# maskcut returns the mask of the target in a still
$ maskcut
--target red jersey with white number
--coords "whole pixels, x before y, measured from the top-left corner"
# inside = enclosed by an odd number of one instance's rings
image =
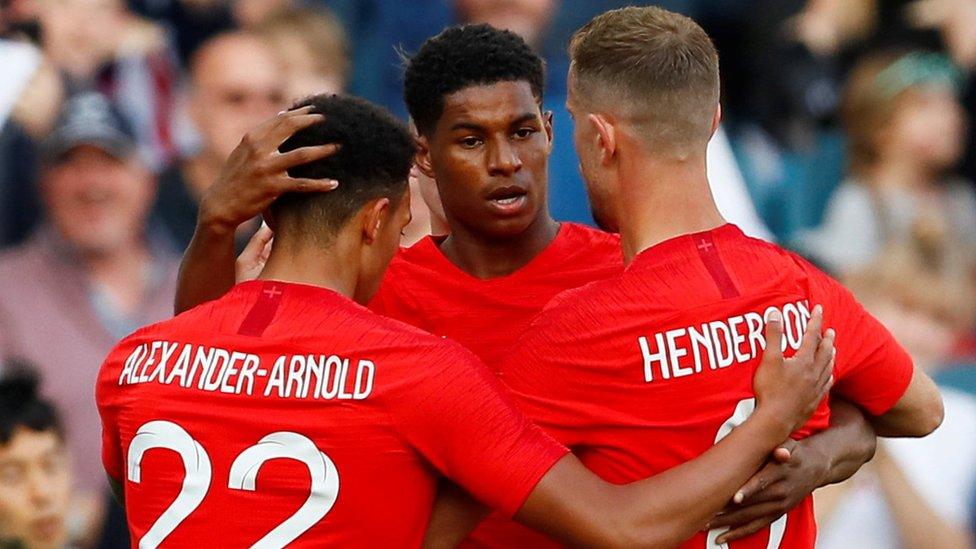
[[[490,371],[463,347],[378,315],[325,288],[271,281],[241,283],[220,300],[199,306],[171,320],[140,330],[117,345],[102,367],[96,392],[103,423],[103,459],[108,474],[123,485],[133,546],[199,547],[208,544],[230,547],[262,546],[419,547],[429,520],[438,476],[444,475],[509,516],[515,513],[538,481],[567,450],[523,417]]]
[[[409,248],[402,249],[390,264],[378,293],[369,306],[377,312],[462,344],[473,352],[493,370],[531,321],[553,297],[564,291],[618,274],[624,269],[618,236],[573,223],[562,223],[555,239],[530,262],[510,275],[484,280],[469,275],[448,260],[438,247],[443,238],[427,237]]]
[[[802,259],[771,244],[745,236],[735,225],[725,225],[715,230],[678,237],[649,248],[637,256],[623,274],[562,295],[537,318],[502,366],[502,379],[510,386],[524,411],[552,435],[572,449],[590,469],[609,482],[626,483],[655,475],[699,456],[750,415],[755,405],[751,382],[765,346],[763,335],[765,312],[775,307],[784,314],[784,338],[788,356],[799,347],[804,329],[816,303],[824,306],[826,326],[836,330],[835,392],[873,414],[883,414],[901,398],[913,375],[913,362],[881,324],[863,310],[848,291]],[[810,497],[770,528],[730,545],[731,549],[779,547],[813,548],[816,530]],[[829,412],[825,402],[807,425],[794,437],[801,438],[827,427]],[[682,546],[689,548],[715,547],[713,534],[700,533]]]

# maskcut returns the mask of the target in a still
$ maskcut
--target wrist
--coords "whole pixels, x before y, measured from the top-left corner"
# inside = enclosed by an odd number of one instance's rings
[[[197,231],[203,235],[218,236],[224,236],[228,234],[233,234],[236,230],[237,224],[218,208],[213,207],[207,199],[203,199],[200,205],[197,222]]]
[[[746,424],[752,423],[756,431],[766,440],[772,441],[772,447],[776,447],[789,437],[789,435],[793,432],[794,426],[789,420],[785,419],[787,415],[774,411],[771,406],[758,406],[752,416],[747,420]]]

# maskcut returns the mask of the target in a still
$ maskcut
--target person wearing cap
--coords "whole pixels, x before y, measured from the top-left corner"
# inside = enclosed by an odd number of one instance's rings
[[[67,447],[72,455],[77,489],[100,501],[106,487],[100,459],[100,421],[91,392],[103,357],[119,339],[138,327],[170,316],[179,258],[147,231],[147,214],[155,194],[155,181],[137,155],[132,133],[104,96],[90,92],[67,100],[51,134],[41,143],[40,189],[45,217],[31,238],[19,247],[0,253],[0,360],[16,357],[35,363],[43,378],[42,393],[64,412]]]

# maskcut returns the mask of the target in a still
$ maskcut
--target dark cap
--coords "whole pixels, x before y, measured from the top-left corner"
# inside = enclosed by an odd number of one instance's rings
[[[85,92],[69,98],[64,104],[51,133],[41,144],[41,157],[46,164],[56,162],[66,153],[77,146],[86,145],[94,146],[119,159],[128,158],[136,149],[134,134],[130,127],[108,98],[98,92]]]

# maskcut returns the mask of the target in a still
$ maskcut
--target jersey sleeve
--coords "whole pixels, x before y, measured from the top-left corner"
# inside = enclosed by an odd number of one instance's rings
[[[508,516],[514,515],[540,480],[568,450],[547,435],[516,408],[514,401],[504,387],[474,355],[456,345],[444,342],[436,351],[426,353],[428,366],[413,369],[419,374],[403,380],[401,386],[391,395],[390,412],[406,440],[438,470],[480,500]]]
[[[96,401],[102,424],[102,460],[106,473],[112,478],[121,482],[124,476],[124,464],[117,418],[117,403],[118,379],[122,364],[126,357],[123,344],[119,344],[106,359],[101,367],[96,386]]]
[[[825,325],[836,330],[835,345],[837,352],[834,375],[835,381],[833,392],[858,405],[872,415],[882,415],[893,407],[904,394],[914,375],[914,364],[907,352],[881,323],[864,309],[849,290],[822,272],[808,265],[812,280],[811,295],[824,306]]]

